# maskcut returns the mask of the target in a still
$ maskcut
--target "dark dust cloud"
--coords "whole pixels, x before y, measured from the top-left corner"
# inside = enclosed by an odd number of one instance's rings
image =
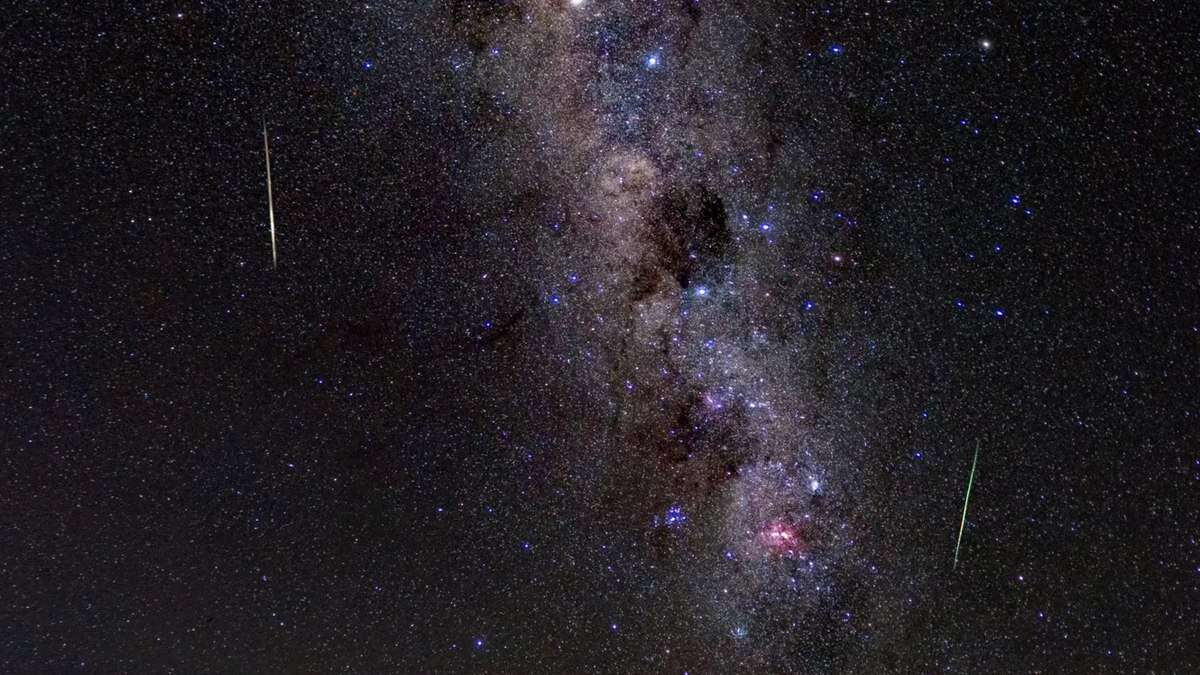
[[[14,7],[2,27],[6,69],[0,173],[5,281],[0,670],[13,673],[1116,673],[1200,671],[1200,205],[1194,185],[1200,133],[1194,16],[1163,3],[819,3],[789,0],[386,0],[344,3],[167,2]],[[261,125],[269,133],[280,266],[272,271]],[[957,567],[953,562],[972,452],[981,447]]]

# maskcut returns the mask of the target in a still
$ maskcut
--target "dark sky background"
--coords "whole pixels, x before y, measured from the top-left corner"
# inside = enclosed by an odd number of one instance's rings
[[[0,100],[0,195],[4,372],[0,480],[0,670],[13,673],[856,673],[1193,672],[1200,670],[1200,348],[1200,108],[1194,15],[1163,3],[948,3],[661,0],[382,0],[368,3],[236,2],[21,5],[0,21],[5,80]],[[280,265],[272,270],[261,131],[268,124]],[[979,458],[957,567],[954,554],[974,449]]]

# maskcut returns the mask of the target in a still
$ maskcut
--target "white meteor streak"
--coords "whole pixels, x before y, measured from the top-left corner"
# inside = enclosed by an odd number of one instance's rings
[[[263,127],[264,149],[266,164],[266,173],[268,196],[269,217],[272,253],[272,263],[273,269],[277,269],[277,260],[276,237],[271,176],[269,147],[267,129],[266,124],[264,119]]]
[[[976,470],[977,461],[979,452],[979,443],[977,440],[977,445],[975,451],[964,502],[963,510],[954,557],[954,569],[958,568],[959,552],[965,524],[970,495]]]

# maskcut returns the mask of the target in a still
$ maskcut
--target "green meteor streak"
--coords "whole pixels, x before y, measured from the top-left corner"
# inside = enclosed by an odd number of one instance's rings
[[[979,443],[977,440],[977,445],[975,451],[966,493],[958,538],[955,550],[954,561],[954,569],[957,568],[959,557],[959,551],[965,525],[967,510],[978,458],[979,450]]]

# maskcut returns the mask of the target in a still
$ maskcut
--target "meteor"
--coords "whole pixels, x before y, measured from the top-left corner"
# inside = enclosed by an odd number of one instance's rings
[[[954,557],[954,569],[956,570],[959,558],[959,551],[964,530],[969,500],[976,468],[979,451],[979,440],[977,442],[965,497],[963,510]]]
[[[266,124],[264,119],[263,128],[264,150],[266,165],[266,174],[271,242],[272,254],[272,265],[273,269],[277,269],[277,259],[276,238],[274,214],[270,164],[269,144]]]

